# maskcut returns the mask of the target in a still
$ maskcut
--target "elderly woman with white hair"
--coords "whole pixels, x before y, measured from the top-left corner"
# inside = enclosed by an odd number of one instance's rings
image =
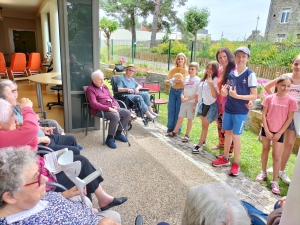
[[[114,149],[117,148],[115,141],[116,140],[123,142],[127,142],[127,138],[122,134],[122,127],[127,130],[128,123],[130,119],[131,115],[129,110],[122,108],[120,108],[117,102],[111,94],[108,88],[104,83],[104,77],[103,73],[99,69],[91,74],[92,82],[87,88],[86,94],[89,104],[91,110],[91,114],[98,117],[102,117],[102,110],[106,119],[110,121],[108,129],[108,134],[106,140],[106,145],[109,147]],[[119,120],[122,126],[118,125]]]
[[[222,224],[231,225],[250,225],[251,223],[250,219],[245,209],[241,203],[237,195],[233,189],[228,184],[224,183],[210,183],[196,186],[190,189],[187,195],[185,206],[182,218],[182,225],[224,225]]]
[[[116,221],[103,217],[104,214],[95,213],[92,208],[87,207],[83,202],[70,200],[70,198],[81,193],[76,188],[61,193],[51,192],[46,192],[46,182],[48,179],[41,173],[41,169],[38,164],[37,155],[26,147],[14,148],[9,148],[1,149],[0,154],[0,224],[6,225],[9,224],[14,225],[21,224],[25,225],[38,224],[66,224],[64,225],[79,224],[103,225],[105,224],[118,225],[120,222],[120,215],[116,212],[110,211]]]
[[[32,108],[32,103],[29,99],[23,98],[21,100],[21,107],[24,119],[23,125],[21,126],[18,125],[16,117],[13,112],[12,105],[8,102],[0,98],[0,153],[2,148],[9,147],[15,147],[29,145],[34,153],[37,149],[37,139],[38,125],[37,118]],[[112,207],[123,204],[127,199],[126,197],[116,198],[106,193],[102,188],[100,184],[103,180],[102,176],[98,176],[96,179],[91,182],[86,186],[87,191],[87,195],[91,200],[91,194],[94,193],[97,197],[99,206],[102,212]],[[81,155],[74,155],[74,161],[80,161],[82,166],[79,178],[83,179],[95,171],[95,169],[88,159]],[[62,172],[56,174],[57,181],[64,186],[69,189],[73,187],[74,183]],[[43,160],[41,160],[40,164],[43,164]]]

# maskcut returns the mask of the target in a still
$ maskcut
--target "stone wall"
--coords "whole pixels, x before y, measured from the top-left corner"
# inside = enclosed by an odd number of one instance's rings
[[[299,0],[288,0],[282,1],[275,0],[277,1],[271,1],[267,23],[265,32],[265,36],[268,36],[269,40],[273,40],[276,41],[277,34],[281,34],[285,35],[285,39],[290,33],[294,33],[295,35],[300,34],[300,5]],[[287,23],[281,23],[281,18],[283,10],[289,10],[290,14],[289,13],[289,18]]]

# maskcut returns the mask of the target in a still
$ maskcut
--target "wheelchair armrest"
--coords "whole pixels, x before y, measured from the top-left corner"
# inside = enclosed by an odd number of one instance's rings
[[[253,217],[259,219],[263,224],[267,224],[267,221],[265,220],[266,219],[261,216],[257,214],[251,214],[253,213],[247,215],[251,216],[249,217],[252,218]]]
[[[47,154],[55,151],[52,150],[52,149],[46,146],[40,145],[38,145],[37,155],[38,154]]]
[[[58,183],[52,182],[46,182],[46,185],[50,186],[54,186],[60,188],[65,191],[69,190],[68,189],[62,185]]]
[[[147,88],[140,88],[139,91],[145,91],[147,92],[151,89]]]

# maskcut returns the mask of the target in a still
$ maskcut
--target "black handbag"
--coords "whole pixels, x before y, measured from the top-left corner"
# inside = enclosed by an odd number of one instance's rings
[[[207,114],[209,110],[210,106],[211,105],[205,105],[202,101],[201,105],[202,103],[202,112],[200,114],[201,116],[206,117]]]
[[[121,65],[115,65],[114,71],[115,70],[117,72],[123,72],[125,68],[125,66]]]

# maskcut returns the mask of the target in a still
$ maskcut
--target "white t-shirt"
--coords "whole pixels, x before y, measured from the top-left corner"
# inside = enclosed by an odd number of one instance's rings
[[[193,77],[187,76],[186,77],[183,84],[184,84],[184,96],[187,97],[194,96],[192,95],[197,94],[198,89],[200,82],[200,78],[197,76]],[[195,102],[195,99],[192,99],[187,102]]]
[[[200,83],[198,89],[198,103],[202,102],[206,105],[210,105],[214,103],[216,100],[216,98],[213,98],[212,95],[209,83],[208,84],[206,80],[201,82]],[[219,90],[217,85],[217,81],[218,79],[216,76],[213,80],[213,85],[219,95]]]

